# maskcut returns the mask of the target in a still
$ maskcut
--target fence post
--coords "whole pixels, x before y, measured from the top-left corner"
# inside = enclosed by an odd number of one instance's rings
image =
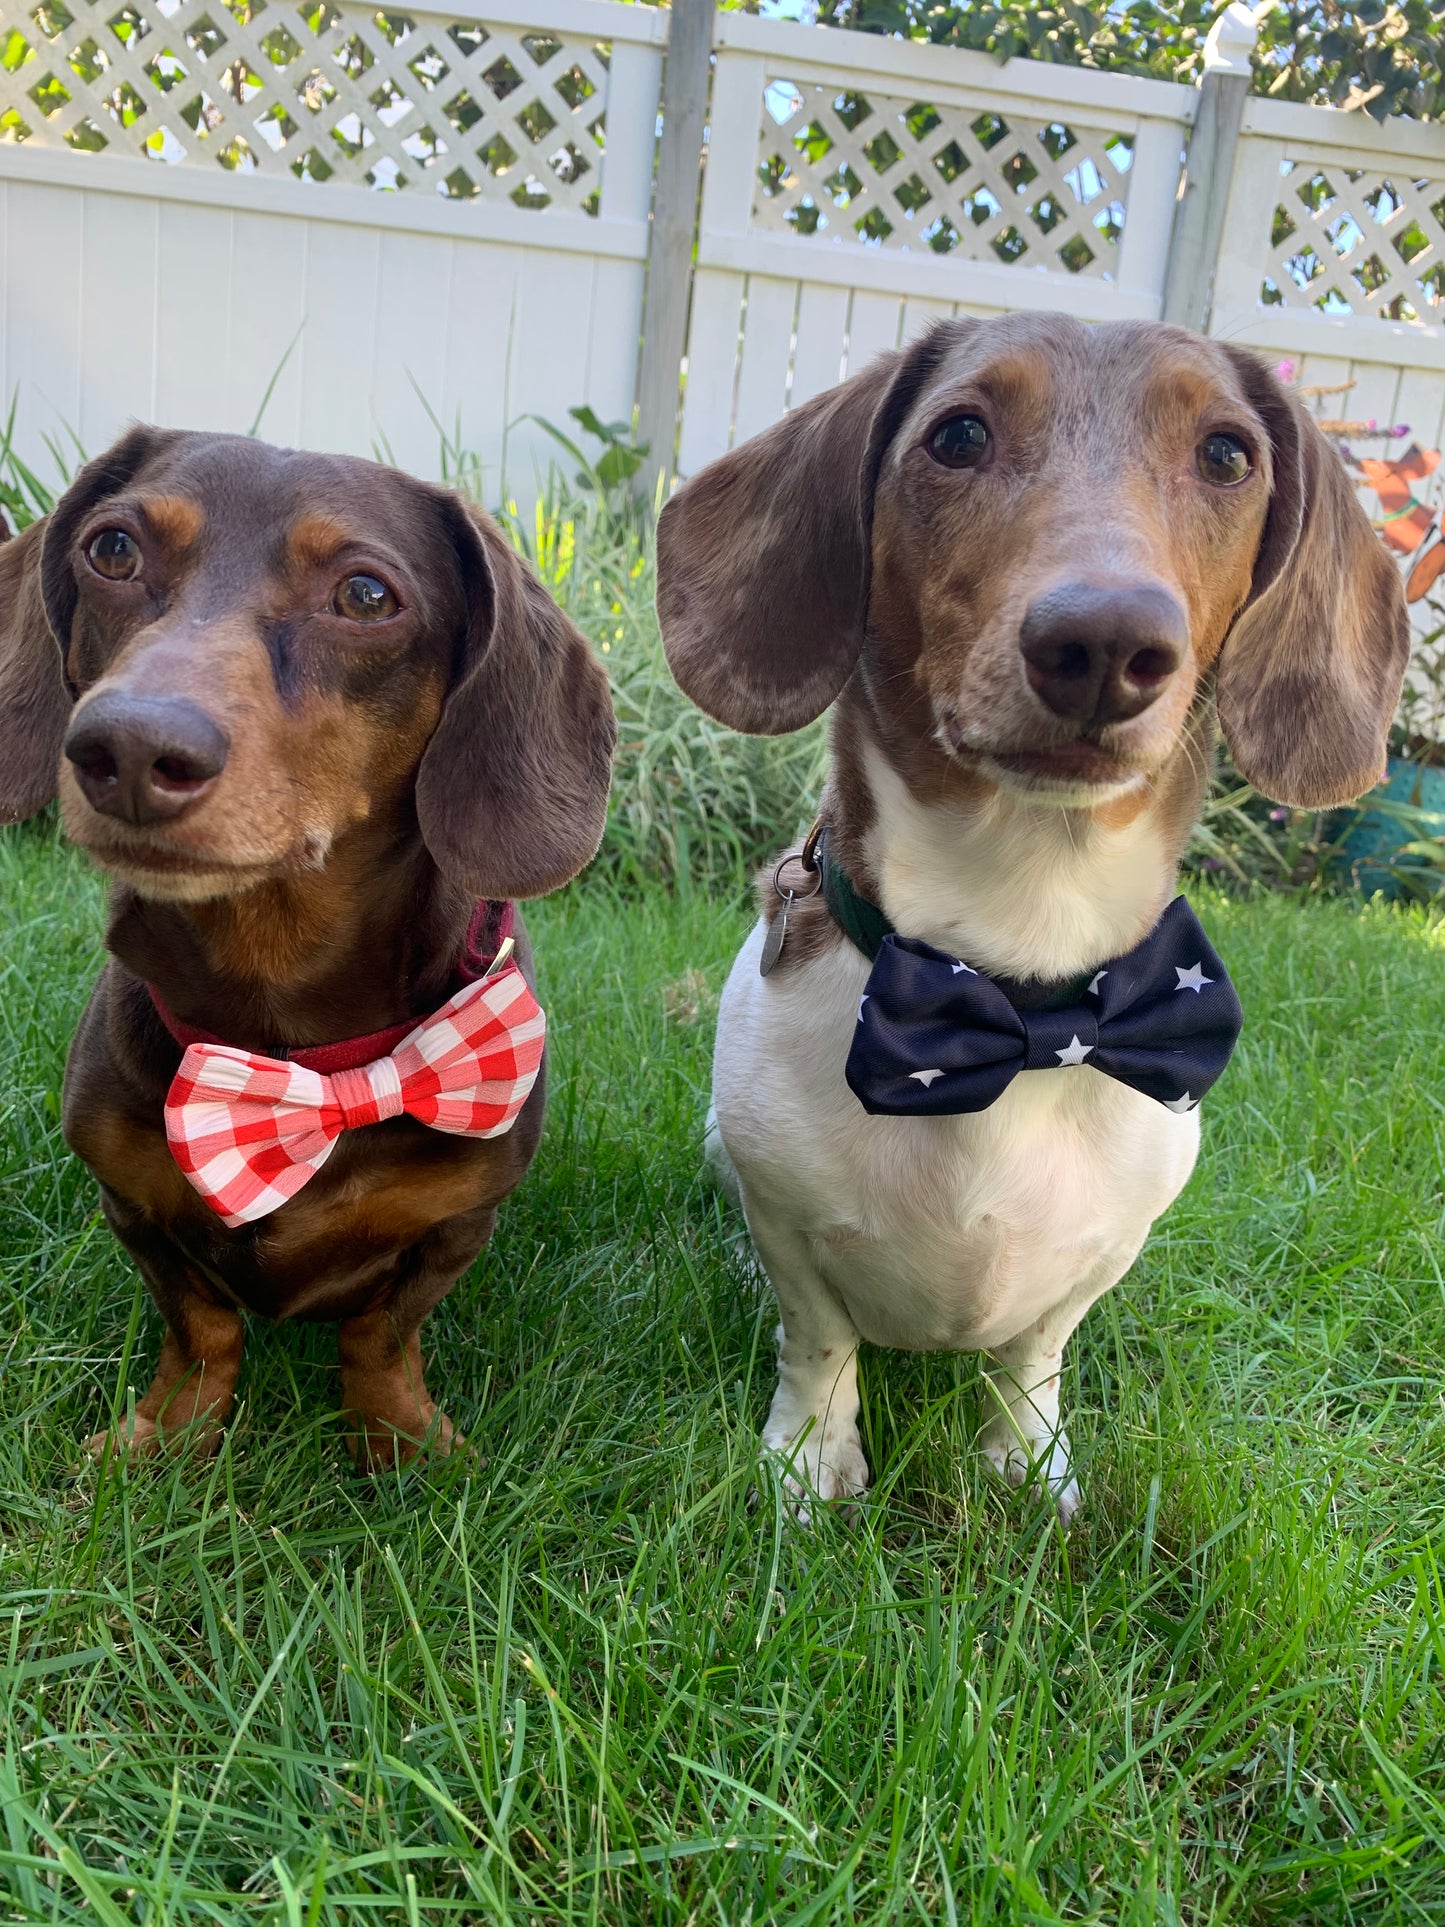
[[[662,122],[649,249],[638,401],[638,438],[650,451],[636,479],[639,492],[653,500],[660,476],[671,477],[674,469],[681,371],[684,356],[701,172],[701,155],[708,96],[715,0],[673,0],[662,94]]]
[[[1206,40],[1197,109],[1188,144],[1182,186],[1176,208],[1165,275],[1162,319],[1205,332],[1210,322],[1215,274],[1241,125],[1252,76],[1252,57],[1259,33],[1253,14],[1241,0],[1233,0],[1216,19]]]

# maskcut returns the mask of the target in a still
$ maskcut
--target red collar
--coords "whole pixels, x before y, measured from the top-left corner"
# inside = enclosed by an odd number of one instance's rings
[[[391,1053],[422,1019],[414,1017],[375,1033],[323,1045],[276,1051],[274,1055],[326,1075],[359,1067]],[[511,901],[480,900],[475,908],[454,973],[454,990],[482,978],[493,963],[502,944],[514,934],[515,906]],[[193,1044],[224,1045],[224,1039],[180,1021],[167,1008],[154,986],[146,985],[153,1004],[168,1033],[183,1049]]]

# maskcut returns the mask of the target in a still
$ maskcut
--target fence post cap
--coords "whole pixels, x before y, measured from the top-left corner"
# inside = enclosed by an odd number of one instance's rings
[[[1223,73],[1251,76],[1252,58],[1258,37],[1258,26],[1253,10],[1241,0],[1233,0],[1215,19],[1206,39],[1204,50],[1204,74]]]

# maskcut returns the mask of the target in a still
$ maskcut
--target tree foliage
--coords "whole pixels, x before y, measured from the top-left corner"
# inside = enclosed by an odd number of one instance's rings
[[[824,24],[953,45],[1002,57],[1017,56],[1193,83],[1201,73],[1205,37],[1219,10],[1217,0],[1145,0],[1090,7],[1068,0],[833,0],[819,0],[818,19]],[[1255,90],[1282,99],[1363,110],[1381,121],[1389,115],[1445,118],[1445,0],[1353,0],[1289,0],[1262,13],[1255,69]]]

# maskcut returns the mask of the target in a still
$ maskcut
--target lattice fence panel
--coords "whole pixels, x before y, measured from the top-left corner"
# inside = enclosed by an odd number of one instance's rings
[[[1445,322],[1445,181],[1365,172],[1343,167],[1330,159],[1287,162],[1272,219],[1268,265],[1260,296],[1265,305],[1317,309],[1333,315],[1352,315],[1435,324]]]
[[[165,165],[219,165],[236,172],[290,173],[303,179],[509,201],[525,208],[598,211],[610,47],[545,31],[522,31],[430,14],[338,8],[331,1],[223,0],[44,0],[27,13],[8,9],[0,47],[0,138],[41,146],[142,156]]]
[[[1133,137],[980,107],[949,105],[778,77],[765,88],[753,222],[761,228],[890,249],[927,249],[939,254],[1110,278],[1126,218]]]

